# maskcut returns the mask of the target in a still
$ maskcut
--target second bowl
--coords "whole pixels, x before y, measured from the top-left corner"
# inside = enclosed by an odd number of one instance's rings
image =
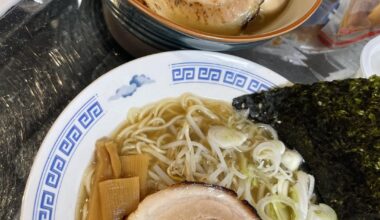
[[[148,8],[143,1],[135,0],[103,0],[104,15],[108,28],[118,43],[126,49],[140,43],[147,44],[139,46],[140,48],[147,46],[155,48],[159,51],[179,49],[196,49],[214,51],[218,51],[239,50],[251,47],[261,42],[286,33],[296,28],[305,22],[318,8],[323,0],[290,0],[282,11],[272,20],[266,23],[259,28],[240,35],[221,35],[208,33],[182,26],[163,17],[158,15]]]

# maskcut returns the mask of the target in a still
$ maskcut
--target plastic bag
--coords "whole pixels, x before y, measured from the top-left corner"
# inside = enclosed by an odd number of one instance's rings
[[[362,40],[366,38],[380,34],[380,0],[340,0],[340,6],[330,16],[329,20],[320,32],[320,40],[327,45],[333,47],[342,47]]]

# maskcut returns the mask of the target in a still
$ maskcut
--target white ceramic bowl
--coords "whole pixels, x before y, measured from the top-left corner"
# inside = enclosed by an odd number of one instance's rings
[[[190,92],[200,96],[229,101],[233,98],[240,95],[264,90],[279,85],[288,84],[287,80],[267,68],[243,59],[232,56],[217,53],[196,51],[180,51],[163,53],[141,58],[125,64],[100,77],[77,96],[60,115],[45,138],[34,162],[26,187],[23,200],[21,216],[21,220],[35,220],[54,219],[61,220],[74,219],[79,190],[82,176],[93,155],[96,140],[109,134],[124,120],[130,107],[139,107],[169,97],[177,97],[186,92]]]

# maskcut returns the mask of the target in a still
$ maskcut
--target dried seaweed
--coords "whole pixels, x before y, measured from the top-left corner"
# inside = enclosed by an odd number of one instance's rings
[[[351,79],[340,81],[322,82],[311,85],[295,85],[291,87],[274,89],[270,91],[238,97],[233,100],[233,105],[237,110],[249,109],[249,118],[254,121],[271,124],[278,131],[280,139],[286,143],[288,147],[297,149],[303,156],[306,162],[307,169],[316,177],[317,189],[321,200],[330,205],[335,209],[340,219],[380,219],[380,77],[373,77],[369,79]]]

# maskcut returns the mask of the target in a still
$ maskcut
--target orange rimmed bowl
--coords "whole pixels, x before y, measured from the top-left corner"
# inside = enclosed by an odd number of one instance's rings
[[[301,25],[310,18],[320,5],[323,0],[291,0],[282,12],[273,20],[258,30],[251,33],[237,36],[217,35],[196,30],[179,25],[158,15],[152,11],[140,0],[103,0],[103,6],[106,23],[111,33],[121,46],[125,48],[133,47],[142,42],[140,49],[145,49],[142,47],[150,47],[154,48],[158,51],[166,50],[189,49],[196,49],[214,51],[221,51],[236,50],[248,48],[275,37],[286,33],[296,28]]]

